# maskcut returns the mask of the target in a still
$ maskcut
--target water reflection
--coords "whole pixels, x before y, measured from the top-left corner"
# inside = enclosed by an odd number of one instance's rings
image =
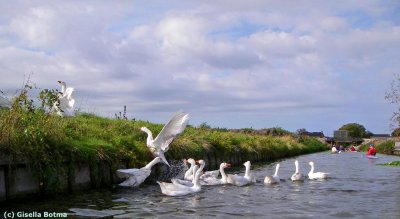
[[[307,180],[293,183],[289,178],[294,172],[294,158],[281,160],[280,177],[286,180],[274,185],[264,185],[263,180],[266,175],[271,175],[275,169],[275,163],[254,166],[253,172],[257,179],[257,183],[249,186],[239,187],[228,185],[209,187],[204,187],[200,193],[179,197],[169,197],[162,194],[158,185],[146,185],[133,189],[119,188],[75,195],[65,198],[48,201],[10,205],[11,208],[40,210],[47,209],[56,210],[60,212],[71,212],[74,218],[97,217],[133,218],[152,218],[156,217],[175,218],[202,217],[209,218],[213,217],[226,218],[232,217],[239,218],[342,218],[400,218],[400,182],[400,168],[376,165],[377,164],[396,160],[400,160],[399,157],[379,155],[379,159],[367,159],[360,153],[344,153],[338,154],[318,153],[298,157],[301,172],[306,175],[310,168],[308,161],[314,161],[316,165],[316,171],[331,172],[331,177],[326,180]],[[243,174],[244,169],[238,174]],[[376,206],[372,211],[371,206]]]

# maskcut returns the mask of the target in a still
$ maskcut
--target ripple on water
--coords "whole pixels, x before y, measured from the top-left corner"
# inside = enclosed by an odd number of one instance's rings
[[[332,156],[327,153],[319,153],[297,157],[303,174],[309,170],[308,161],[315,161],[317,171],[330,172],[332,177],[322,181],[317,180],[294,183],[288,179],[294,171],[294,158],[279,161],[281,165],[279,173],[280,177],[287,180],[275,185],[263,185],[263,178],[273,172],[276,163],[257,166],[253,171],[258,181],[255,185],[240,187],[228,185],[209,187],[203,187],[202,192],[180,197],[169,197],[162,194],[158,185],[145,185],[132,189],[119,189],[80,194],[66,198],[41,202],[21,203],[17,208],[38,210],[43,209],[57,209],[61,212],[71,210],[76,217],[104,217],[127,218],[232,218],[385,218],[400,218],[400,183],[395,183],[400,180],[400,168],[392,168],[376,165],[362,157],[347,153],[343,153],[337,156]],[[380,155],[381,163],[400,159],[397,157]],[[385,203],[371,211],[369,207],[380,203]],[[244,170],[237,173],[242,175]]]

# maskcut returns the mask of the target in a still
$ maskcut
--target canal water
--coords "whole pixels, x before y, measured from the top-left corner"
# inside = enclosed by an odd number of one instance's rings
[[[2,209],[30,212],[35,211],[67,212],[69,218],[212,218],[355,218],[400,218],[400,167],[376,165],[400,159],[400,157],[377,154],[379,159],[371,159],[364,157],[364,153],[352,152],[347,152],[339,154],[330,154],[328,151],[281,160],[273,163],[253,165],[251,169],[256,177],[257,183],[249,186],[237,187],[231,185],[203,187],[200,193],[179,197],[169,197],[162,194],[158,185],[143,185],[139,188],[126,189],[122,188],[83,193],[45,201],[33,201],[10,204]],[[301,172],[306,175],[310,169],[308,161],[315,161],[315,171],[329,172],[332,177],[326,180],[307,180],[295,183],[290,180],[290,176],[294,173],[295,167],[294,163],[295,159],[299,160]],[[276,162],[280,163],[279,176],[286,180],[276,185],[264,185],[263,180],[266,175],[273,175]],[[243,174],[244,168],[226,171]]]

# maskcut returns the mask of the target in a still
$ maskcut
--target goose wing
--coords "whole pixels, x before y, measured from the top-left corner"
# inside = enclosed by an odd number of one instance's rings
[[[220,171],[218,170],[215,170],[211,171],[207,171],[199,177],[201,178],[199,179],[210,178],[217,178],[219,175]]]
[[[169,148],[169,144],[176,138],[176,136],[183,132],[186,127],[187,124],[189,119],[189,114],[179,111],[169,120],[169,121],[163,128],[156,138],[155,138],[153,143],[157,148],[161,148],[165,153]]]

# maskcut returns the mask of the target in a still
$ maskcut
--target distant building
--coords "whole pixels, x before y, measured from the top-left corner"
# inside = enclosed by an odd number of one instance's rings
[[[332,144],[330,145],[337,144],[345,144],[353,143],[358,145],[359,144],[363,142],[363,139],[361,138],[354,138],[349,136],[348,131],[344,130],[335,130],[333,134],[333,138],[327,138],[326,142]]]
[[[369,138],[376,140],[387,140],[391,138],[390,134],[374,134]]]

